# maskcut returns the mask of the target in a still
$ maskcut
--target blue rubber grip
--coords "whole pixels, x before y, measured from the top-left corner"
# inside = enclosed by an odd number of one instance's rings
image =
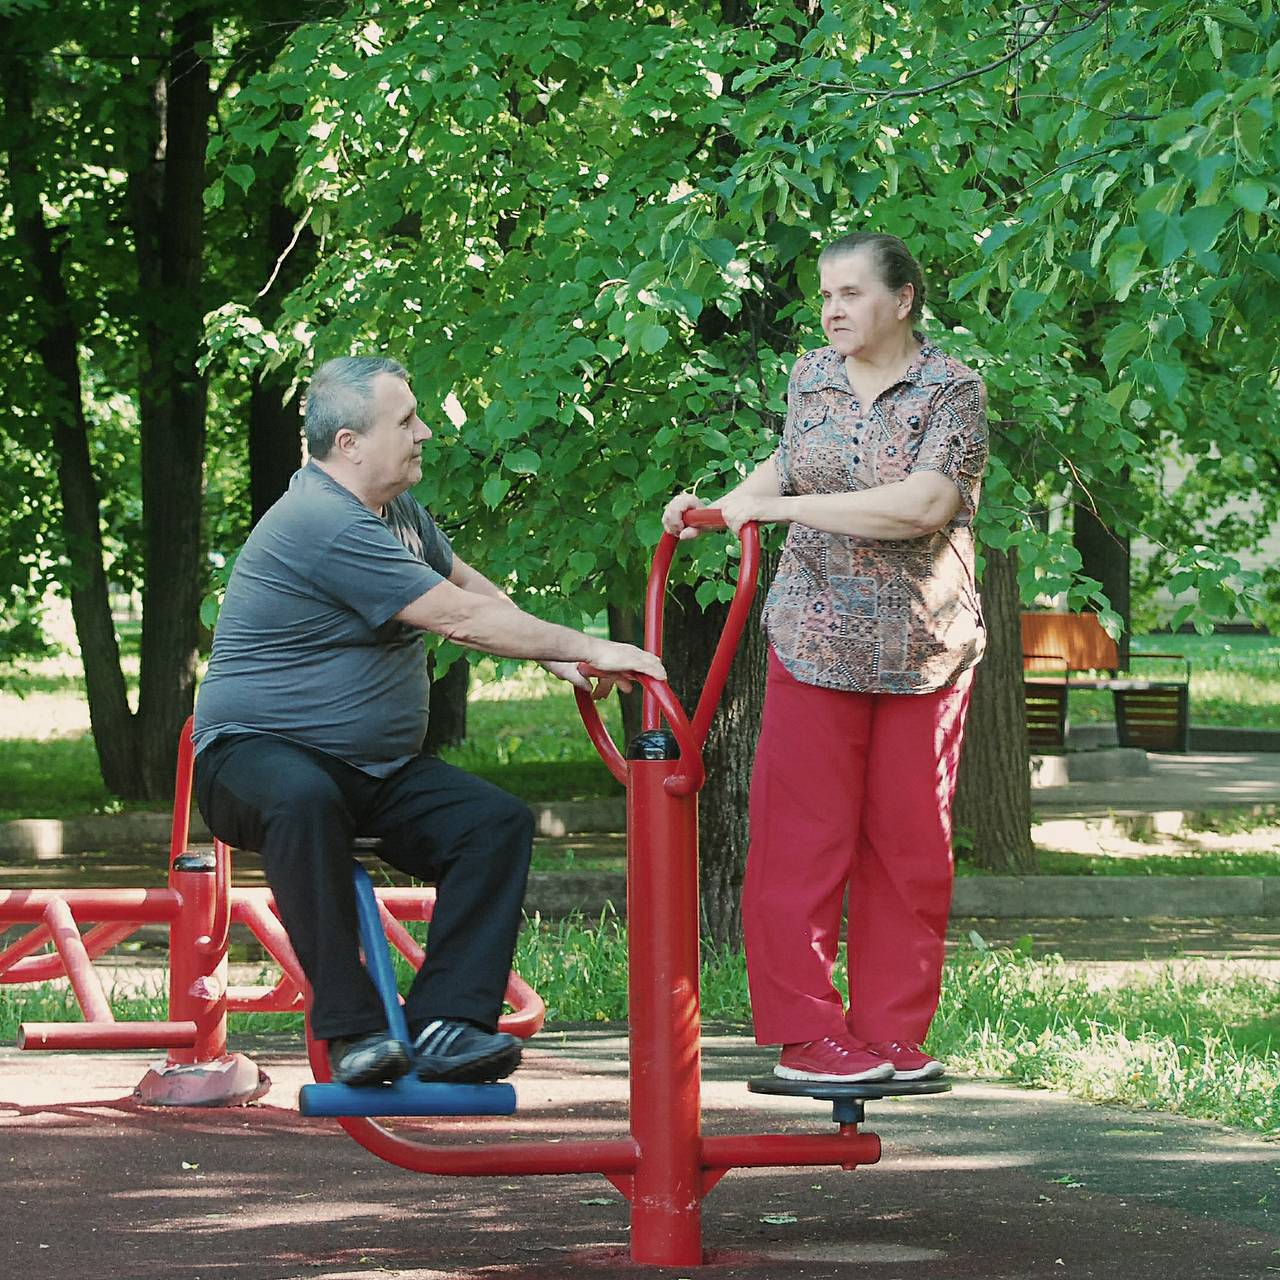
[[[299,1093],[299,1109],[302,1115],[316,1117],[364,1116],[409,1116],[512,1115],[516,1109],[515,1088],[509,1084],[468,1084],[430,1083],[404,1078],[392,1084],[358,1087],[336,1084],[314,1084],[302,1086]]]
[[[410,1039],[404,1011],[399,1000],[390,952],[378,909],[374,888],[369,874],[359,862],[354,862],[353,871],[358,928],[367,971],[382,1001],[390,1034],[409,1049]]]

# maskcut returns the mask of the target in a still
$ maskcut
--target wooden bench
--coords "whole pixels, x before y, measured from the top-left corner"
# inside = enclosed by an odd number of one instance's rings
[[[1113,695],[1119,745],[1183,753],[1188,749],[1190,664],[1183,655],[1157,653],[1133,655],[1142,660],[1175,661],[1183,666],[1178,679],[1152,679],[1121,671],[1117,643],[1106,633],[1095,614],[1031,613],[1021,614],[1025,702],[1029,741],[1033,748],[1063,748],[1068,731],[1068,695],[1071,688],[1109,689]]]

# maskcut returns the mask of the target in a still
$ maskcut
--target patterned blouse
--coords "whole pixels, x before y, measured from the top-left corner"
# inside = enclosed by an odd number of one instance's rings
[[[987,458],[986,395],[980,376],[927,341],[899,382],[881,393],[865,414],[847,378],[842,357],[830,346],[801,355],[793,368],[788,386],[788,410],[776,459],[784,495],[828,494],[864,490],[903,480],[911,473],[930,469],[950,478],[960,491],[963,505],[949,524],[935,533],[913,539],[885,540],[824,532],[793,522],[765,605],[764,623],[771,645],[788,671],[802,683],[849,691],[926,694],[951,685],[983,655],[985,634],[974,577],[974,543],[970,526]]]

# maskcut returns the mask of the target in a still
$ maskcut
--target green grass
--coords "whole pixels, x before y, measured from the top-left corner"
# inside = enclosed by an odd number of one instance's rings
[[[942,1001],[928,1044],[958,1072],[1063,1090],[1082,1098],[1204,1118],[1268,1136],[1280,1136],[1280,1026],[1272,982],[1248,974],[1216,975],[1203,968],[1168,966],[1114,988],[1095,989],[1059,957],[1032,959],[1029,938],[1014,948],[990,948],[977,938],[953,957],[945,970]],[[519,938],[515,967],[546,1000],[550,1021],[617,1023],[626,1019],[626,929],[615,913],[607,909],[598,919],[532,920]],[[747,1023],[750,1015],[744,962],[739,952],[709,948],[704,957],[701,1010],[707,1023]],[[12,1041],[19,1021],[75,1021],[76,1009],[70,993],[45,987],[0,989],[0,1039]],[[232,1015],[233,1035],[299,1028],[296,1015]],[[115,1002],[118,1017],[163,1018],[162,996]],[[836,977],[841,987],[846,980],[841,962]]]
[[[92,739],[87,736],[72,738],[55,738],[39,741],[24,739],[0,740],[0,821],[36,817],[61,818],[155,807],[147,804],[120,801],[109,793],[102,781]]]
[[[1271,1137],[1280,1135],[1280,1029],[1273,982],[1253,975],[1222,977],[1203,971],[1165,968],[1115,989],[1091,990],[1086,980],[1057,957],[1033,961],[1027,941],[1021,949],[980,949],[960,956],[946,971],[942,1003],[929,1046],[963,1072],[1010,1078],[1026,1085],[1059,1089],[1090,1101],[1123,1104],[1212,1120]]]
[[[1141,653],[1177,653],[1190,659],[1191,667],[1190,709],[1192,725],[1280,729],[1280,636],[1223,634],[1204,637],[1190,634],[1153,634],[1134,637],[1131,648],[1131,669],[1137,674],[1166,678],[1182,671],[1178,664],[1166,661],[1141,661]],[[1101,722],[1114,720],[1114,704],[1111,692],[1082,690],[1071,695],[1069,711],[1074,722]]]
[[[1105,876],[1110,877],[1145,876],[1280,876],[1280,850],[1225,852],[1197,850],[1183,853],[1145,854],[1136,857],[1081,854],[1076,852],[1038,849],[1036,874],[1048,876]],[[962,861],[955,864],[958,876],[979,876],[991,873]]]

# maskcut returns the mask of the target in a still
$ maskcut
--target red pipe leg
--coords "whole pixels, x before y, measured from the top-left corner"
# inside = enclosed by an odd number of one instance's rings
[[[148,1071],[136,1089],[136,1096],[143,1104],[166,1106],[235,1106],[262,1096],[271,1082],[247,1056],[226,1053],[227,997],[227,928],[230,912],[229,897],[229,874],[225,849],[213,858],[192,854],[181,854],[170,869],[170,885],[179,895],[183,906],[172,922],[170,933],[170,1018],[179,1023],[193,1023],[197,1032],[192,1043],[171,1047],[166,1064]]]
[[[688,768],[687,761],[631,761],[628,794],[629,869],[628,904],[632,1132],[639,1148],[632,1189],[632,1258],[642,1264],[694,1267],[702,1262],[700,1207],[702,1187],[696,795],[673,797],[663,788],[666,780]]]

